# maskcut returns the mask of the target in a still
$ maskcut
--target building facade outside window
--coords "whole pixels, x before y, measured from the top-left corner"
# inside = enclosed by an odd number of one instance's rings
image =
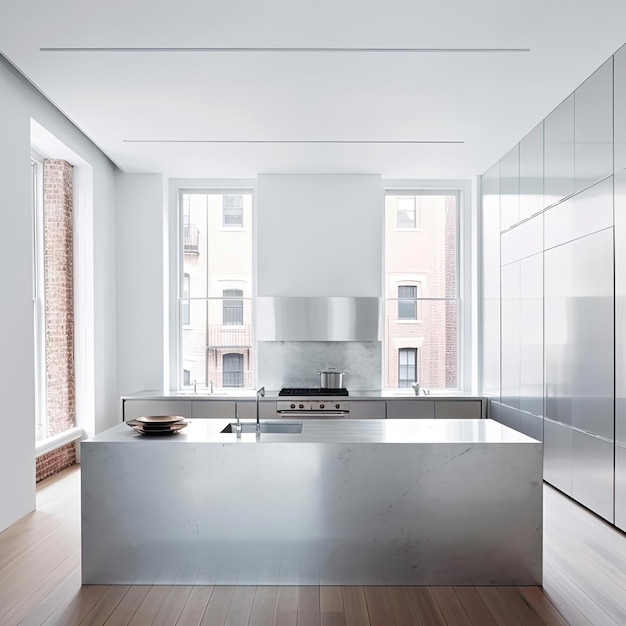
[[[178,387],[188,387],[195,379],[197,389],[225,386],[252,388],[254,381],[252,366],[254,359],[252,340],[252,199],[252,192],[210,189],[179,189],[179,219],[180,229],[179,252],[178,332],[179,342],[177,371]]]
[[[417,382],[417,348],[403,348],[399,350],[399,356],[398,360],[399,364],[398,377],[398,388],[406,388],[410,387],[412,383]]]
[[[412,382],[418,382],[426,388],[455,389],[459,387],[459,314],[460,301],[458,290],[459,191],[453,190],[388,189],[385,194],[385,243],[384,250],[385,314],[383,368],[383,379],[385,388],[409,387]]]

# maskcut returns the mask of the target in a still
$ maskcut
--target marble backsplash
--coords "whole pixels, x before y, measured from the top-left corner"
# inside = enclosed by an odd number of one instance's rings
[[[344,386],[352,391],[380,389],[382,377],[382,357],[381,342],[288,342],[258,342],[258,378],[259,386],[264,386],[268,389],[278,390],[284,387],[319,387],[320,378],[318,372],[333,367],[340,371],[345,371]]]

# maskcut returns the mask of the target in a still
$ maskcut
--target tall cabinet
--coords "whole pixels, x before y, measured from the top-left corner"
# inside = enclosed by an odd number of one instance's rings
[[[483,288],[483,331],[491,341],[483,343],[483,391],[491,396],[491,417],[544,441],[544,479],[609,521],[626,530],[626,46],[609,59],[482,177],[482,279],[493,285],[495,249],[499,252],[498,339],[496,346],[493,327],[487,328],[495,313],[493,289]],[[494,371],[496,362],[499,366],[499,386]]]

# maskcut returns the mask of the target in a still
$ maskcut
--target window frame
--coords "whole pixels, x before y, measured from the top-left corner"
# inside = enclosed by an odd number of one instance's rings
[[[230,389],[237,388],[244,388],[244,376],[245,372],[244,365],[244,355],[239,352],[224,352],[222,355],[222,387]],[[225,381],[225,375],[228,371],[229,374],[239,374],[241,385],[227,385]],[[236,370],[226,370],[225,366],[227,357],[239,357],[236,359],[229,358],[229,361],[237,361],[241,366],[241,368]]]
[[[222,193],[222,227],[227,230],[243,230],[245,227],[244,218],[243,193]],[[241,223],[227,223],[227,210],[232,211],[234,208],[239,210],[238,214],[241,219]],[[241,207],[226,207],[226,197],[241,197]]]
[[[244,325],[244,290],[236,287],[234,288],[222,289],[222,324],[225,326],[231,326],[240,327]],[[227,314],[226,310],[231,311],[239,311],[236,322],[227,321],[231,313]],[[238,306],[226,306],[227,303],[234,303]],[[227,292],[237,292],[237,294],[227,294]]]
[[[388,195],[411,195],[415,196],[452,195],[456,196],[457,219],[456,224],[456,285],[454,297],[433,298],[418,297],[417,301],[457,301],[457,390],[476,390],[478,383],[477,320],[479,315],[478,304],[478,286],[474,284],[478,264],[477,249],[472,244],[472,232],[478,232],[478,210],[473,202],[473,181],[458,179],[454,180],[426,181],[415,179],[383,179],[383,253],[381,261],[383,281],[385,281],[385,240],[386,236],[385,199]],[[388,346],[383,337],[382,348],[381,389],[393,389],[387,386]],[[391,302],[397,307],[397,302],[387,298],[386,291],[382,301],[384,320]],[[392,228],[397,231],[414,232],[421,229],[398,229],[395,218]],[[400,323],[415,323],[410,320],[405,320]],[[454,391],[453,387],[441,391]]]
[[[398,389],[411,388],[411,384],[418,381],[418,348],[414,347],[404,347],[398,349]],[[401,374],[403,367],[407,368],[413,366],[414,374],[413,379],[406,378],[402,378]],[[402,364],[402,354],[409,355],[409,354],[413,355],[413,363]],[[405,381],[409,384],[405,385],[400,384]]]
[[[183,390],[183,327],[180,321],[180,297],[183,278],[183,234],[184,230],[182,197],[184,193],[251,195],[251,222],[243,228],[220,228],[229,231],[238,231],[256,228],[256,179],[169,179],[167,221],[167,245],[169,261],[166,271],[168,275],[167,303],[166,328],[167,345],[164,351],[164,366],[163,387],[173,392]],[[254,309],[254,302],[251,297],[251,343],[255,346]],[[249,364],[254,374],[253,387],[256,383],[257,355],[255,350]],[[256,268],[253,264],[250,287],[250,293],[254,293],[256,282]],[[252,237],[252,254],[254,259],[256,247],[253,230]]]

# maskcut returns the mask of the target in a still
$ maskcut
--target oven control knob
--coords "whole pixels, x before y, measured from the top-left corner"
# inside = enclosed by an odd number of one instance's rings
[[[335,407],[336,409],[340,409],[340,404],[336,404]]]
[[[320,404],[320,409],[324,409],[325,407],[325,405],[324,404]]]
[[[303,409],[304,407],[304,405],[303,404],[299,404],[299,409]]]
[[[291,404],[290,407],[291,409],[295,409],[295,404]]]

